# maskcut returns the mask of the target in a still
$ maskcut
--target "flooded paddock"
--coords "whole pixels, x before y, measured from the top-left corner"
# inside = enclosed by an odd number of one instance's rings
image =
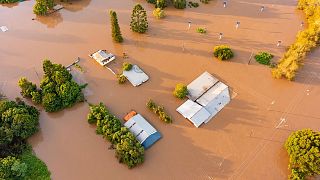
[[[83,103],[58,113],[47,113],[42,110],[40,119],[41,131],[29,140],[35,152],[48,166],[54,180],[64,180],[77,179],[81,180],[126,179],[134,177],[134,179],[256,179],[286,179],[289,173],[287,169],[288,157],[282,145],[291,131],[304,128],[311,128],[316,130],[320,128],[318,105],[320,100],[319,73],[320,49],[310,55],[295,82],[273,79],[269,68],[258,64],[253,60],[248,64],[251,54],[261,51],[267,51],[275,55],[274,61],[279,59],[287,47],[293,42],[303,20],[302,14],[295,9],[296,0],[231,0],[225,9],[221,1],[212,1],[207,5],[200,4],[199,8],[180,10],[169,7],[165,9],[167,16],[161,20],[155,19],[152,15],[153,6],[141,0],[107,0],[103,1],[75,0],[70,4],[63,4],[65,8],[47,17],[37,17],[31,12],[35,1],[27,1],[12,5],[0,5],[0,26],[7,26],[9,31],[0,33],[0,86],[10,99],[20,95],[17,84],[19,77],[24,76],[38,84],[42,74],[42,60],[47,58],[67,66],[78,57],[82,58],[79,65],[84,68],[84,73],[72,68],[75,79],[89,84],[85,93],[89,103],[104,102],[111,111],[120,118],[133,109],[140,113],[162,134],[163,138],[145,152],[145,163],[140,166],[130,170],[122,164],[118,163],[113,151],[108,149],[110,144],[95,134],[95,128],[87,123],[88,104]],[[185,101],[176,99],[172,94],[175,85],[180,82],[187,84],[204,72],[207,71],[228,85],[236,95],[228,105],[209,123],[196,128],[174,110]],[[129,83],[119,86],[114,75],[87,56],[100,49],[106,49],[116,55],[117,59],[112,66],[118,67],[125,61],[139,65],[150,77],[149,81],[136,88]],[[149,28],[147,34],[138,34],[130,31],[130,19],[132,8],[139,1],[148,12]],[[149,98],[164,106],[174,120],[172,125],[165,124],[144,106]],[[109,15],[110,8],[116,11],[124,40],[122,44],[114,43],[111,38]],[[233,50],[236,56],[228,62],[222,62],[212,57],[213,46],[227,43]],[[196,27],[206,27],[207,34],[196,33]],[[121,58],[124,52],[128,55],[128,59]],[[241,22],[239,29],[235,27],[237,21]],[[265,6],[264,12],[260,12],[261,5]],[[223,33],[223,38],[219,41],[219,33]],[[278,40],[282,41],[281,46],[277,47]],[[188,21],[192,22],[188,31]]]

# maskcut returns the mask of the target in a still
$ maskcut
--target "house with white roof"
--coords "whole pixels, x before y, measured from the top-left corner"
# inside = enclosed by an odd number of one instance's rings
[[[188,92],[188,100],[179,107],[178,106],[177,111],[181,114],[187,119],[191,121],[197,128],[204,123],[208,123],[212,118],[228,104],[231,100],[228,86],[220,81],[209,73],[205,72],[198,77],[198,78],[193,81],[187,86]]]

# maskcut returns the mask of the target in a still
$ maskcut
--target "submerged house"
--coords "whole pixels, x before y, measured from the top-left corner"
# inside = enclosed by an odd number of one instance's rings
[[[161,138],[161,134],[150,124],[149,124],[147,120],[143,118],[140,114],[138,114],[133,111],[134,112],[130,112],[125,118],[126,122],[127,121],[124,125],[126,127],[135,135],[137,139],[142,145],[145,149],[149,148],[150,147],[157,141]]]
[[[149,78],[147,74],[137,65],[133,65],[131,69],[132,70],[127,71],[123,71],[123,74],[134,87],[135,85],[135,87],[140,85],[145,82],[148,81]]]
[[[88,56],[92,58],[102,66],[104,66],[116,59],[115,55],[112,54],[107,52],[106,50],[98,50],[98,51]]]
[[[207,72],[205,72],[187,86],[188,92],[188,96],[189,100],[188,100],[179,107],[175,109],[187,119],[191,121],[197,128],[204,123],[207,123],[221,110],[230,102],[231,98],[230,99],[229,87]]]

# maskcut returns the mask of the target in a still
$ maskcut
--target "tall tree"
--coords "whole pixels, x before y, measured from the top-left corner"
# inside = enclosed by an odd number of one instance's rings
[[[123,42],[123,38],[121,34],[120,28],[119,26],[116,12],[111,10],[110,12],[111,26],[112,32],[112,36],[113,40],[120,43]]]
[[[145,10],[144,9],[140,4],[136,4],[132,12],[131,21],[130,25],[133,32],[144,33],[147,31],[148,27],[147,15]]]

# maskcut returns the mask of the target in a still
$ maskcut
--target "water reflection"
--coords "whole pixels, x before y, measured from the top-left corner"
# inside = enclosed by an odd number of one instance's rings
[[[91,0],[70,0],[67,2],[57,2],[57,4],[62,5],[64,8],[58,11],[52,13],[47,16],[38,16],[32,20],[35,20],[43,24],[47,25],[47,28],[53,28],[63,21],[63,18],[61,14],[64,11],[75,12],[83,10],[86,7],[90,4]]]
[[[18,6],[19,2],[15,3],[3,4],[0,4],[0,6],[7,7],[8,8],[12,8]]]
[[[56,27],[59,23],[61,23],[63,19],[60,13],[58,12],[54,12],[56,13],[53,13],[48,16],[38,16],[33,20],[35,20],[41,23],[42,24],[48,25],[47,26],[47,28],[52,28]]]

